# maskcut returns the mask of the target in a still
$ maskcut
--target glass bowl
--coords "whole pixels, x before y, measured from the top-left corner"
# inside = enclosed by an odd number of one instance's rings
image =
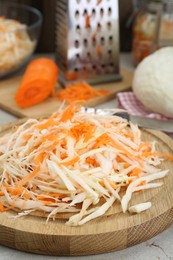
[[[35,50],[39,38],[42,22],[42,14],[36,9],[32,7],[21,4],[14,3],[2,0],[0,0],[0,78],[6,77],[8,75],[14,72],[26,64]]]

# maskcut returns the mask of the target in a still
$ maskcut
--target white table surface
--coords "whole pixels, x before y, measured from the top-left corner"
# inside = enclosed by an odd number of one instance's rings
[[[103,254],[94,256],[72,257],[60,257],[36,255],[22,252],[0,245],[0,260],[11,260],[9,259],[16,260],[14,259],[21,260],[29,260],[40,259],[51,260],[55,259],[62,260],[70,259],[93,260],[101,260],[105,259],[110,260],[125,260],[123,259],[132,260],[148,260],[146,259],[153,260],[173,260],[173,225],[157,236],[145,242],[123,250],[107,254]],[[17,118],[4,111],[0,109],[0,125],[10,122],[15,121]],[[131,61],[131,56],[128,54],[122,54],[121,57],[121,65],[130,69],[134,69]],[[101,108],[111,108],[116,107],[115,99],[99,106]]]

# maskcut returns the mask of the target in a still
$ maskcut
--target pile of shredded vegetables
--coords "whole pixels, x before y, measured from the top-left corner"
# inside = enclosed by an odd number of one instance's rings
[[[0,17],[0,73],[3,73],[15,68],[19,65],[33,52],[35,45],[35,41],[31,40],[27,32],[27,26],[24,24],[22,24],[18,21],[12,19],[8,19],[4,17]]]
[[[20,209],[19,216],[26,215],[34,211],[40,211],[47,212],[48,218],[55,218],[57,213],[74,212],[66,224],[73,226],[82,225],[91,220],[103,215],[117,200],[121,205],[122,211],[139,212],[147,209],[151,206],[151,202],[140,203],[129,208],[129,203],[134,192],[154,188],[160,187],[163,183],[155,181],[166,176],[169,171],[160,169],[159,166],[163,158],[173,160],[173,156],[160,153],[156,151],[154,142],[145,142],[141,140],[141,132],[136,125],[130,124],[124,119],[116,116],[91,115],[84,112],[72,103],[66,110],[62,108],[47,119],[29,119],[24,123],[16,128],[13,132],[8,133],[0,138],[0,211],[3,212],[9,209]]]
[[[97,97],[105,96],[111,93],[108,91],[110,90],[104,89],[97,90],[90,85],[86,82],[76,82],[71,85],[67,85],[65,89],[60,91],[56,94],[55,94],[57,98],[70,104],[71,103],[77,100],[81,100],[85,101],[90,100]]]

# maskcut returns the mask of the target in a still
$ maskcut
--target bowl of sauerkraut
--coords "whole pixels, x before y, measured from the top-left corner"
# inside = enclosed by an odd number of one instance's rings
[[[42,16],[39,10],[29,6],[14,3],[6,1],[0,0],[0,78],[4,77],[14,72],[26,64],[35,50],[39,38],[42,21]]]

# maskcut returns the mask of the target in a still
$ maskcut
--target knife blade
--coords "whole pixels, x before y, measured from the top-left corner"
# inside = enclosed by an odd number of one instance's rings
[[[107,109],[89,108],[82,108],[82,111],[86,113],[104,115],[112,115],[119,116],[126,119],[131,122],[138,125],[140,127],[154,129],[162,131],[169,133],[173,133],[173,120],[161,120],[143,117],[141,116],[131,115],[127,113],[123,112],[117,112],[116,113],[117,109]]]
[[[136,124],[140,127],[154,129],[162,131],[169,133],[173,133],[173,119],[172,121],[160,120],[149,118],[139,116],[129,115],[129,121],[130,121],[135,124]]]

